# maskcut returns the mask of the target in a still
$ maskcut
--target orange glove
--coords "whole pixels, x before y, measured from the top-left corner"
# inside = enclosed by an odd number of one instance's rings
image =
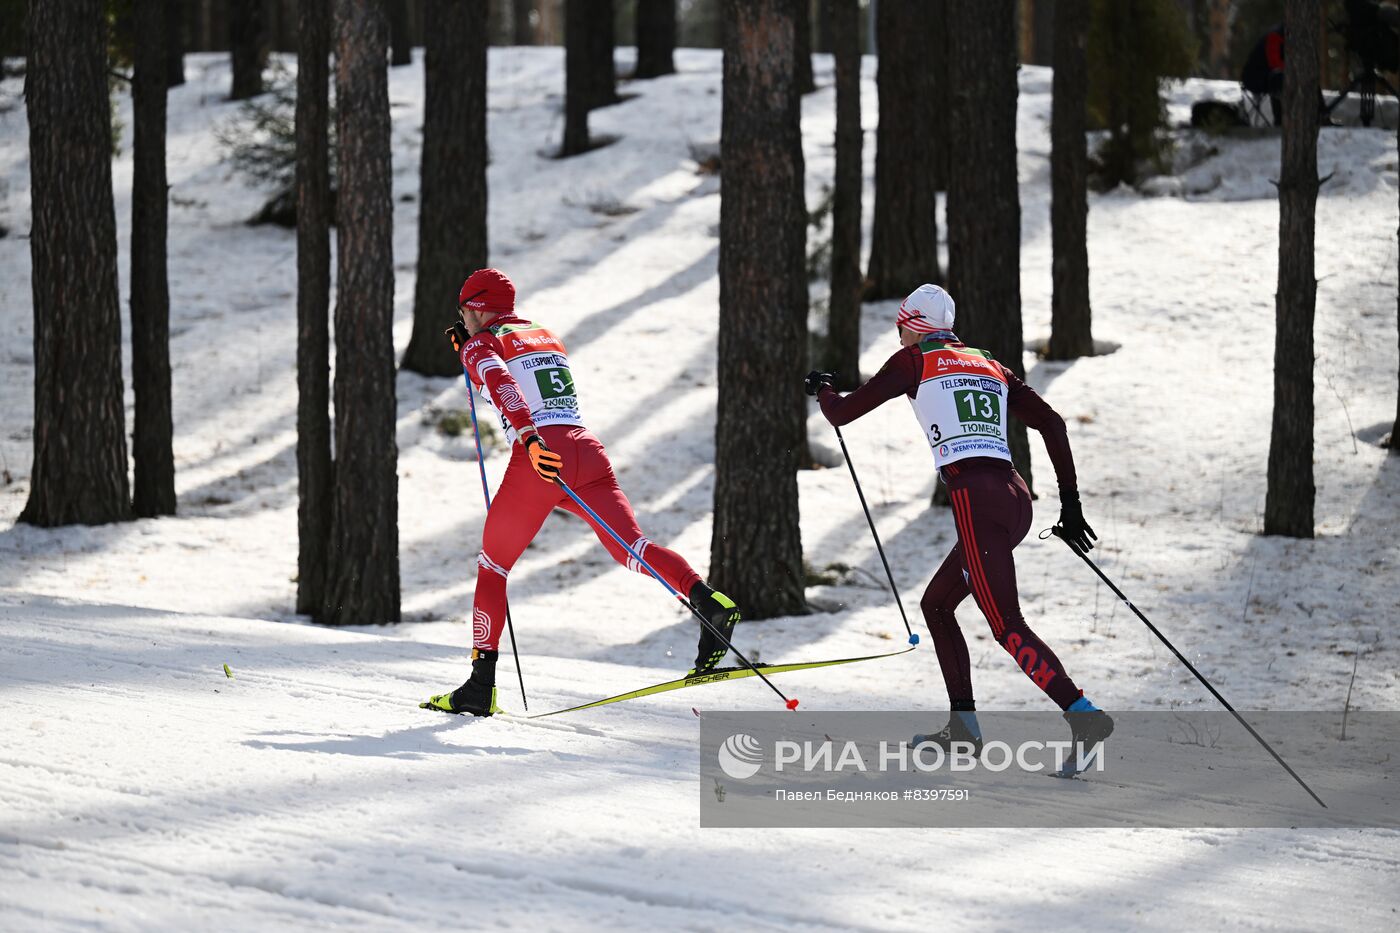
[[[463,345],[470,339],[470,335],[464,323],[460,321],[456,321],[443,332],[449,339],[452,344],[454,352],[460,353]]]
[[[562,457],[549,449],[537,432],[531,432],[524,440],[525,448],[530,459],[532,466],[540,477],[547,482],[553,482],[558,479],[563,463]]]

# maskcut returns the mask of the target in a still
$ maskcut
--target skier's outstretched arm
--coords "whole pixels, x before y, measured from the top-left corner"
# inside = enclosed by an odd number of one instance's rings
[[[887,401],[917,390],[921,370],[920,353],[917,347],[908,347],[900,350],[892,356],[875,376],[844,397],[821,378],[830,374],[815,373],[808,377],[810,387],[814,379],[820,387],[816,394],[823,414],[833,426],[840,427],[865,415]]]
[[[1008,384],[1009,411],[1026,424],[1040,433],[1052,463],[1059,488],[1061,504],[1060,527],[1069,541],[1087,551],[1092,548],[1096,535],[1083,517],[1077,486],[1077,474],[1064,420],[1039,394],[1003,365],[999,364]]]

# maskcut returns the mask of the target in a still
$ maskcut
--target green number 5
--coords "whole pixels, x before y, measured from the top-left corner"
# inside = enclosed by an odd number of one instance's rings
[[[537,371],[535,375],[542,398],[551,399],[575,394],[575,390],[571,375],[568,370],[561,368],[550,368]]]

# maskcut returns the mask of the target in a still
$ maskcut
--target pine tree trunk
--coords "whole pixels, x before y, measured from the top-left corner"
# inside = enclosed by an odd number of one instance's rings
[[[563,26],[563,21],[567,14],[561,7],[567,7],[569,0],[537,0],[533,7],[538,17],[533,33],[533,45],[563,45],[565,41]]]
[[[635,27],[636,31],[637,59],[633,79],[647,79],[675,73],[674,52],[676,41],[676,0],[637,0]]]
[[[411,64],[412,58],[411,51],[412,47],[408,26],[408,0],[388,0],[391,32],[391,51],[390,64],[392,68]]]
[[[1273,415],[1263,533],[1303,538],[1314,537],[1313,405],[1314,319],[1316,288],[1314,257],[1315,205],[1318,188],[1317,159],[1319,81],[1315,24],[1320,0],[1286,0],[1285,15],[1288,37],[1283,98],[1282,160],[1279,193],[1280,215]]]
[[[929,12],[932,22],[933,42],[931,61],[933,74],[925,91],[931,99],[929,106],[933,122],[932,136],[933,142],[930,160],[933,171],[933,184],[936,191],[947,192],[949,169],[948,140],[950,136],[948,38],[950,0],[933,0]]]
[[[1052,107],[1051,204],[1053,292],[1051,330],[1046,353],[1047,359],[1064,360],[1093,355],[1087,245],[1087,45],[1090,0],[1055,0],[1056,16]]]
[[[261,0],[230,0],[228,7],[228,24],[232,71],[231,100],[243,100],[263,93],[263,71],[266,64],[266,48]]]
[[[1056,61],[1056,25],[1059,14],[1057,7],[1058,0],[1033,0],[1031,22],[1033,53],[1030,60],[1033,64],[1041,66],[1053,66]]]
[[[1208,58],[1209,76],[1222,79],[1236,77],[1230,66],[1229,53],[1234,0],[1209,0],[1208,25],[1209,31]]]
[[[804,374],[811,368],[809,331],[810,327],[810,290],[805,272],[806,240],[808,216],[805,200],[805,184],[799,181],[799,197],[796,202],[793,222],[797,228],[796,236],[800,239],[804,259],[803,274],[791,280],[792,290],[791,305],[797,317],[799,327],[804,336],[799,348],[800,369]],[[788,0],[792,4],[794,31],[794,83],[800,96],[815,90],[812,74],[810,0]],[[802,470],[818,468],[811,451],[806,426],[804,402],[801,434],[796,449],[798,468]],[[799,101],[799,145],[800,149],[800,105]],[[801,170],[805,173],[805,161]]]
[[[587,12],[582,21],[570,17],[569,24],[579,23],[584,34],[582,48],[585,64],[582,74],[583,99],[589,110],[614,104],[619,100],[616,89],[614,17],[613,0],[565,0],[567,6],[572,7],[578,4]]]
[[[297,49],[296,26],[297,13],[295,0],[271,0],[276,16],[276,38],[275,47],[278,52],[294,53]]]
[[[164,0],[166,29],[166,78],[167,88],[185,84],[183,56],[185,44],[184,35],[186,18],[185,5],[181,0]]]
[[[938,90],[934,62],[941,60],[944,41],[936,29],[936,20],[946,0],[881,0],[877,8],[879,119],[876,136],[875,196],[865,299],[902,298],[921,284],[942,282],[937,242],[935,157],[939,147],[948,146],[949,139],[936,132]]]
[[[1016,122],[1017,102],[1015,0],[989,0],[979,5],[949,3],[950,125],[959,129],[949,137],[949,159],[959,170],[950,174],[947,208],[950,292],[957,303],[957,332],[969,345],[986,350],[1015,373],[1024,376],[1019,277],[1020,217],[1017,169]],[[1013,418],[1009,423],[1013,462],[1029,486],[1032,480],[1026,427]]]
[[[828,0],[823,4],[833,20],[826,27],[834,44],[836,106],[835,165],[832,215],[831,286],[828,335],[822,368],[837,373],[836,386],[846,391],[860,385],[860,324],[862,283],[860,270],[863,172],[860,97],[859,0]]]
[[[588,127],[589,101],[589,66],[590,18],[593,14],[589,0],[565,0],[565,122],[560,157],[566,157],[587,152],[592,146]]]
[[[817,7],[817,36],[816,51],[823,54],[834,54],[836,50],[836,42],[832,17],[833,0],[818,0]],[[858,16],[853,28],[857,35],[857,48],[859,48],[859,20]]]
[[[714,525],[711,550],[711,581],[742,604],[748,619],[806,612],[796,474],[805,421],[801,366],[806,337],[796,305],[798,291],[805,292],[805,223],[802,217],[804,164],[801,146],[799,98],[794,78],[794,22],[791,0],[723,0],[724,46],[721,153],[725,172],[720,221],[720,317]]]
[[[333,479],[331,444],[329,363],[330,211],[328,152],[328,90],[333,0],[299,0],[297,95],[296,99],[297,273],[298,340],[297,345],[298,582],[296,612],[315,616],[321,609],[330,529],[330,496]]]
[[[334,380],[335,456],[327,575],[320,621],[332,624],[392,623],[400,618],[396,451],[396,392],[392,334],[393,280],[390,127],[386,67],[388,23],[381,0],[338,0],[335,39],[338,164],[338,201],[337,300],[335,314],[336,375]]]
[[[814,92],[816,88],[812,69],[811,0],[793,0],[795,13],[795,64],[796,82],[799,94],[804,95]]]
[[[134,74],[132,83],[134,134],[131,247],[131,279],[132,369],[135,406],[132,450],[134,463],[133,513],[140,518],[176,513],[172,438],[171,379],[169,348],[169,296],[167,262],[166,98],[167,94],[166,15],[164,0],[134,0],[135,30],[141,41],[134,43]]]
[[[456,298],[465,276],[487,264],[487,215],[486,28],[487,0],[428,0],[425,60],[425,100],[420,195],[418,276],[415,291],[413,332],[402,362],[403,369],[426,375],[461,377],[462,366],[442,332],[456,319]]]
[[[511,0],[512,24],[512,43],[517,46],[528,46],[534,44],[534,29],[530,17],[533,7],[533,0]]]
[[[111,143],[105,18],[101,0],[38,0],[30,4],[25,95],[29,128],[32,217],[31,247],[35,371],[33,457],[29,499],[18,521],[35,525],[96,524],[130,519],[124,415],[116,237],[111,175]]]

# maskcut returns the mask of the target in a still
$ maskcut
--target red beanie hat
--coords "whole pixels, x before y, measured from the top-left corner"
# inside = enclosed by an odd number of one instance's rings
[[[505,274],[494,268],[487,268],[473,272],[465,281],[459,293],[458,306],[465,305],[471,309],[488,313],[513,311],[515,300],[515,289],[513,283]]]

